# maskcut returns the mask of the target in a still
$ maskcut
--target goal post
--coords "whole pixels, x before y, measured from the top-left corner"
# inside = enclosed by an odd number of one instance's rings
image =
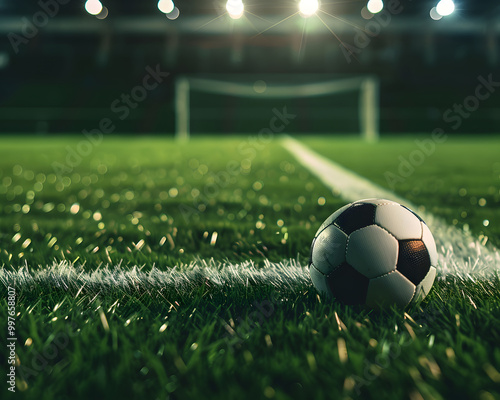
[[[364,139],[370,142],[374,142],[378,140],[379,136],[379,83],[377,79],[373,77],[365,77],[361,85],[359,112],[360,127],[361,133]]]
[[[176,137],[180,140],[187,140],[190,135],[190,82],[188,77],[180,77],[175,82],[175,111]]]
[[[261,99],[304,98],[325,96],[359,91],[357,117],[359,121],[359,128],[361,136],[366,140],[372,142],[377,141],[379,136],[379,83],[378,78],[371,76],[361,76],[323,80],[303,83],[274,83],[270,81],[263,90],[256,90],[252,83],[242,82],[220,78],[203,78],[191,76],[179,76],[175,82],[175,91],[176,137],[181,140],[186,140],[190,138],[191,107],[190,100],[191,92],[197,91],[212,94]]]

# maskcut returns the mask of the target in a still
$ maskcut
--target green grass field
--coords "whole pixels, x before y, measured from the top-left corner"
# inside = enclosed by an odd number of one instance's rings
[[[28,399],[122,398],[181,399],[191,398],[358,399],[500,399],[500,277],[484,278],[465,274],[440,276],[424,303],[407,309],[375,313],[320,300],[309,280],[302,278],[312,238],[322,221],[343,204],[342,193],[333,193],[294,160],[277,139],[265,144],[245,137],[199,137],[181,145],[169,138],[107,137],[84,156],[75,156],[82,137],[53,137],[3,138],[0,150],[0,262],[1,320],[7,320],[7,285],[16,289],[17,396]],[[500,165],[497,138],[449,138],[406,179],[396,185],[395,192],[489,244],[500,246],[500,229],[497,224],[500,199]],[[378,184],[386,186],[385,171],[397,171],[399,155],[406,157],[415,149],[414,137],[386,139],[373,145],[346,138],[301,137],[305,144]],[[228,265],[257,272],[270,262],[283,264],[282,273],[296,274],[294,286],[280,281],[233,279],[237,274]],[[201,274],[190,275],[195,265],[207,265],[229,281],[220,283]],[[153,278],[176,268],[177,274],[163,288]],[[93,277],[92,284],[67,285],[76,276]],[[3,364],[9,355],[4,345],[0,351]],[[44,279],[27,279],[45,271]]]

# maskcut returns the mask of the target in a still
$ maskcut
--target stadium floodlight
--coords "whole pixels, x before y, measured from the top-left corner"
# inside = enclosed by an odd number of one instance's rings
[[[172,0],[159,0],[158,5],[158,9],[162,12],[166,14],[168,14],[172,12],[174,10],[175,6]]]
[[[228,0],[226,4],[226,10],[228,11],[229,15],[232,19],[238,19],[242,17],[244,13],[244,5],[242,0]]]
[[[318,11],[319,7],[319,1],[317,0],[301,0],[299,4],[299,9],[300,13],[303,17],[307,18],[313,15]]]
[[[437,4],[436,9],[437,13],[443,17],[451,15],[455,10],[455,5],[453,1],[454,0],[442,0]]]
[[[437,21],[438,20],[442,19],[442,15],[441,15],[437,12],[436,7],[433,7],[430,11],[430,15],[432,19]]]
[[[85,9],[88,13],[92,15],[96,15],[100,14],[103,8],[103,6],[99,0],[87,0],[85,4]]]
[[[373,15],[382,11],[384,7],[384,4],[382,0],[369,0],[367,4],[367,8]]]

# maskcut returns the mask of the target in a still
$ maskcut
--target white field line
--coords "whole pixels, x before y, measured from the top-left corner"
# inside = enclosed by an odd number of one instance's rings
[[[202,287],[208,290],[227,290],[231,287],[240,286],[273,286],[280,291],[287,290],[294,292],[298,289],[311,286],[310,278],[307,265],[301,265],[297,260],[287,260],[277,263],[266,261],[264,266],[260,267],[251,261],[235,264],[227,262],[220,262],[212,259],[207,261],[203,260],[198,260],[186,265],[179,266],[166,270],[161,270],[154,267],[149,271],[143,271],[139,267],[106,266],[93,271],[88,270],[80,265],[74,265],[65,261],[54,264],[41,269],[35,269],[25,266],[18,269],[4,267],[0,269],[0,281],[5,287],[14,285],[17,292],[33,292],[59,289],[71,293],[76,297],[81,294],[118,293],[141,295],[145,293],[167,297],[171,295],[188,295]]]
[[[421,208],[417,207],[406,200],[358,175],[327,158],[317,153],[298,141],[290,137],[285,137],[283,145],[297,160],[301,164],[324,183],[326,187],[340,194],[348,202],[371,198],[384,198],[398,202],[416,211],[424,219],[434,235],[439,255],[438,273],[442,275],[453,274],[462,276],[473,275],[484,275],[497,274],[500,270],[500,252],[492,246],[485,246],[469,233],[447,224],[442,220]]]

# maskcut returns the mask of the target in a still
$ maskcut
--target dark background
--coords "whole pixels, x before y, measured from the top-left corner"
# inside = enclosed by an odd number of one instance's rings
[[[109,104],[142,82],[146,66],[159,66],[171,75],[155,90],[123,121],[115,119],[117,132],[173,134],[175,125],[173,98],[175,78],[182,74],[253,74],[258,80],[298,73],[336,75],[375,74],[381,80],[381,133],[429,132],[438,126],[459,133],[497,133],[500,120],[500,96],[493,94],[455,131],[441,119],[445,110],[473,95],[480,75],[500,81],[500,59],[498,37],[500,30],[500,7],[496,1],[456,0],[457,12],[441,21],[432,21],[428,12],[438,1],[401,1],[402,12],[391,16],[391,22],[349,63],[336,39],[323,25],[308,31],[302,42],[300,29],[272,28],[258,36],[244,20],[233,21],[223,16],[204,26],[209,21],[225,12],[225,1],[177,0],[176,5],[181,11],[178,19],[171,21],[158,11],[156,1],[101,1],[109,10],[109,16],[101,21],[86,13],[83,1],[69,1],[25,44],[21,44],[16,55],[9,39],[9,33],[22,34],[23,17],[30,21],[41,8],[39,1],[0,1],[0,133],[46,133],[79,132],[96,127],[103,117],[113,117]],[[292,112],[320,108],[325,110],[325,118],[305,117],[288,128],[300,132],[352,132],[357,130],[356,114],[343,111],[349,108],[355,110],[356,96],[349,94],[321,99],[248,102],[242,99],[199,94],[193,97],[193,132],[212,131],[226,132],[253,131],[260,126],[251,115],[258,113],[266,121],[268,109],[286,104]],[[281,0],[267,4],[258,0],[245,1],[246,10],[256,15],[273,20],[286,17],[296,12],[298,2]],[[323,9],[363,27],[369,22],[359,15],[366,1],[348,1],[321,5]],[[344,43],[352,45],[358,29],[344,22],[330,18],[328,24]],[[247,14],[250,21],[259,21],[253,14]]]

